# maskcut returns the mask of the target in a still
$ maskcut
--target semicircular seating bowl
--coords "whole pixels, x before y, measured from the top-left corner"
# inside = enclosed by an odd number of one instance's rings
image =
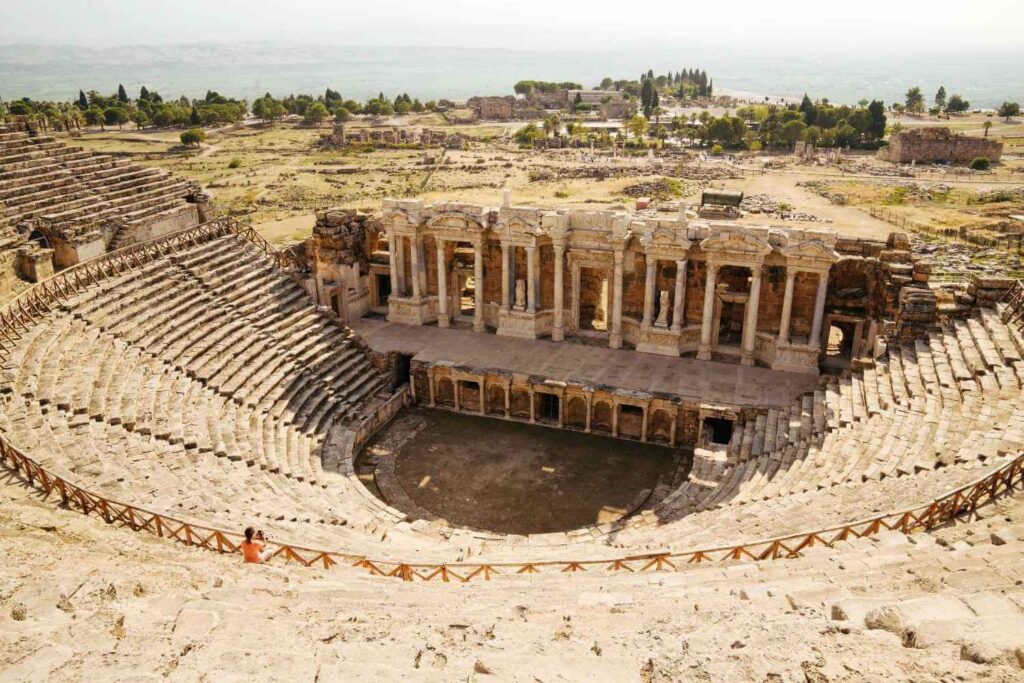
[[[37,319],[5,358],[1,385],[6,398],[0,426],[11,441],[43,466],[103,496],[209,526],[233,529],[255,522],[296,545],[406,561],[513,560],[610,557],[636,551],[713,547],[825,528],[924,503],[981,476],[1015,456],[1024,446],[1023,364],[1021,336],[990,310],[931,334],[928,339],[892,349],[874,365],[798,399],[788,410],[770,410],[739,428],[722,459],[697,459],[688,481],[661,498],[656,507],[613,524],[524,538],[410,522],[372,496],[353,474],[324,471],[322,457],[342,450],[349,431],[391,395],[386,382],[352,334],[319,311],[301,286],[237,228],[210,234],[99,282]]]

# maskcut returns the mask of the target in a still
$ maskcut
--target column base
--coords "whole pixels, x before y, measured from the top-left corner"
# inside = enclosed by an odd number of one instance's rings
[[[451,323],[447,315],[443,316],[439,316],[437,323],[439,328],[449,328]]]
[[[711,352],[710,347],[703,344],[699,346],[696,356],[696,360],[702,360],[706,361],[711,360]]]
[[[743,353],[741,356],[740,364],[743,366],[754,366],[755,365],[753,354]]]
[[[481,332],[481,333],[486,331],[486,326],[482,318],[475,318],[473,324],[473,328],[474,332]]]
[[[552,341],[556,341],[559,342],[564,341],[564,329],[561,327],[556,327],[552,329],[551,337]]]
[[[621,333],[612,333],[609,337],[609,348],[616,349],[621,349],[623,345],[623,339]]]

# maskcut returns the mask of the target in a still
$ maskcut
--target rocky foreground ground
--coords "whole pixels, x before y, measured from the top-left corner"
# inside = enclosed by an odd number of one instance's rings
[[[1021,496],[984,508],[982,518],[928,535],[886,534],[819,551],[797,560],[690,568],[676,573],[507,576],[488,583],[408,584],[342,567],[327,571],[282,565],[258,566],[105,525],[100,520],[57,509],[8,476],[0,491],[0,679],[7,681],[52,680],[166,680],[689,681],[1017,681],[1024,663],[1024,519]]]

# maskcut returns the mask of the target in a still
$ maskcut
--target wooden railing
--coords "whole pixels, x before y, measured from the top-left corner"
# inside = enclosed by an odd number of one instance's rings
[[[342,550],[319,550],[289,543],[271,542],[272,558],[309,566],[320,565],[327,569],[339,564],[354,566],[375,575],[413,580],[468,581],[475,579],[490,580],[494,575],[540,573],[675,571],[684,565],[712,562],[793,558],[814,546],[833,546],[848,539],[870,536],[886,530],[905,532],[934,528],[1024,485],[1024,452],[993,472],[921,506],[881,514],[873,517],[823,529],[709,548],[636,554],[604,559],[577,560],[561,559],[514,562],[413,563],[398,559],[376,558]],[[108,277],[117,276],[176,250],[228,234],[239,234],[276,258],[278,252],[250,228],[231,219],[221,218],[185,231],[132,246],[67,269],[16,298],[0,315],[0,344],[6,357],[29,324],[48,313],[53,307]],[[239,553],[242,536],[237,532],[201,525],[99,495],[42,467],[0,433],[0,462],[47,496],[57,495],[66,508],[102,518],[107,523],[221,553]]]
[[[1024,282],[1017,280],[1004,294],[1001,300],[1006,306],[1003,312],[1002,317],[1003,322],[1009,325],[1013,325],[1022,333],[1024,333]]]
[[[374,575],[413,580],[468,581],[475,579],[489,580],[496,575],[540,573],[677,571],[682,566],[707,562],[756,561],[798,557],[803,551],[816,546],[832,547],[851,538],[868,537],[889,529],[905,533],[934,528],[962,515],[973,512],[981,505],[1024,486],[1024,457],[1024,453],[1000,468],[977,480],[919,507],[881,514],[870,518],[818,530],[703,549],[636,554],[606,559],[575,560],[561,559],[514,562],[492,562],[416,563],[393,559],[370,558],[357,553],[313,549],[289,543],[270,542],[269,547],[273,552],[268,562],[277,558],[307,566],[319,565],[327,569],[339,564],[360,568]],[[242,536],[235,532],[196,524],[136,506],[105,498],[45,469],[0,435],[0,461],[46,495],[58,494],[64,506],[87,515],[97,515],[109,524],[149,533],[190,546],[222,553],[239,553]]]

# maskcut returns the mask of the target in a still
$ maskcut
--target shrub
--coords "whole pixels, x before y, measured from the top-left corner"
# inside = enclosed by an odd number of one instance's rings
[[[724,147],[720,144],[715,144],[711,149],[710,153],[714,156],[721,156],[724,152]]]
[[[180,139],[183,145],[190,146],[194,146],[198,147],[206,138],[204,131],[194,128],[181,132]]]
[[[570,197],[570,192],[565,189],[560,189],[555,191],[554,195],[556,198],[563,199]]]
[[[241,165],[241,159],[237,158],[234,158],[229,161],[228,168],[231,169],[238,169]]]
[[[981,171],[989,170],[991,166],[991,161],[986,157],[977,157],[971,161],[969,166],[972,170]]]

